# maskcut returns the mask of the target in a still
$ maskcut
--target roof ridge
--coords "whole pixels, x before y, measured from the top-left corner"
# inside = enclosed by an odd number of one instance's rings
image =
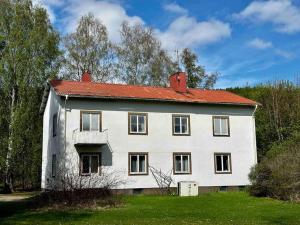
[[[97,82],[84,82],[73,80],[72,80],[54,79],[49,82],[54,81],[71,82],[82,84],[86,84],[103,85],[120,86],[140,87],[153,88],[168,89],[172,89],[171,87],[155,86],[149,85],[145,85],[137,84],[139,85],[133,84],[129,84],[115,83]],[[231,92],[226,90],[218,89],[214,89],[196,88],[188,88],[188,90],[204,91],[208,91],[225,92],[230,93],[235,94]]]

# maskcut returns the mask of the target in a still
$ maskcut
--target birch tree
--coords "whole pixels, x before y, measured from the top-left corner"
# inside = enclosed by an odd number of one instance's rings
[[[193,88],[202,88],[209,89],[213,87],[218,77],[218,73],[214,73],[210,74],[206,73],[205,68],[202,66],[198,64],[198,56],[189,49],[187,48],[182,51],[181,56],[181,61],[183,68],[187,74],[188,76],[188,87]]]
[[[13,190],[14,178],[18,172],[16,168],[22,163],[21,155],[25,156],[24,150],[27,148],[35,148],[33,145],[35,134],[41,133],[41,129],[36,129],[30,126],[38,119],[37,114],[43,84],[47,78],[55,76],[58,68],[57,57],[60,53],[58,49],[59,37],[50,24],[48,17],[44,9],[37,7],[33,7],[31,1],[23,0],[19,1],[5,0],[1,0],[0,5],[0,42],[5,43],[1,52],[0,65],[1,74],[0,81],[0,86],[2,90],[1,97],[6,100],[7,114],[3,120],[7,128],[5,132],[7,146],[1,149],[1,155],[5,155],[5,187],[8,192]],[[32,138],[24,138],[24,136],[32,135]],[[33,159],[35,155],[30,155],[31,152],[26,151]],[[39,139],[36,144],[41,144]]]
[[[95,81],[105,82],[111,80],[113,75],[113,71],[114,53],[112,45],[108,38],[107,28],[97,19],[91,14],[88,14],[88,15],[81,17],[77,28],[75,32],[69,34],[64,38],[63,43],[65,51],[65,56],[64,61],[63,74],[64,78],[76,80],[80,80],[82,73],[86,71],[90,71]]]
[[[162,49],[159,40],[155,37],[152,29],[141,25],[130,26],[128,23],[124,22],[121,27],[121,43],[117,46],[118,62],[118,74],[123,82],[130,84],[140,84],[164,86],[168,83],[168,78],[170,74],[176,71],[176,66],[175,64],[168,55],[167,52]]]

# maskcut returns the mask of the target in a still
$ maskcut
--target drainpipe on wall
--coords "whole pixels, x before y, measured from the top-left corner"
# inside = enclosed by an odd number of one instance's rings
[[[255,164],[257,164],[257,151],[256,138],[256,134],[255,119],[255,113],[258,107],[257,103],[255,106],[255,108],[252,115],[253,121],[253,133],[254,141],[253,139],[254,143],[253,141],[254,145],[254,156]]]
[[[64,110],[65,115],[64,118],[65,119],[64,126],[64,150],[65,150],[64,154],[66,154],[66,129],[67,117],[67,113],[66,106],[68,98],[68,95],[65,95],[65,99]]]

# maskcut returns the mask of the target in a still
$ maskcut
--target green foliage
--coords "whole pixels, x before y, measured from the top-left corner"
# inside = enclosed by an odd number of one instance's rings
[[[274,83],[262,84],[254,87],[236,88],[232,88],[226,89],[242,96],[255,100],[261,104],[258,108],[255,115],[256,119],[256,131],[258,154],[259,161],[263,158],[273,145],[281,142],[291,137],[295,131],[300,131],[300,88],[287,81],[279,81]]]
[[[205,68],[199,65],[198,64],[198,58],[196,54],[191,51],[192,50],[185,48],[187,49],[184,49],[181,55],[181,61],[184,68],[184,71],[187,73],[188,77],[188,87],[193,88],[203,88],[208,89],[213,87],[218,77],[218,73],[210,74],[210,75],[206,73]]]
[[[252,185],[249,189],[250,193],[255,196],[266,196],[281,199],[283,200],[300,201],[300,136],[300,132],[289,139],[279,144],[273,145],[267,155],[252,171],[249,176],[252,183]]]
[[[112,78],[113,74],[113,70],[111,69],[113,65],[113,52],[112,43],[108,39],[108,35],[106,27],[97,19],[91,14],[88,14],[88,15],[81,17],[77,28],[75,32],[69,34],[64,38],[63,42],[65,50],[64,65],[64,78],[77,80],[81,80],[81,76],[86,70],[90,71],[95,81],[105,82]]]
[[[21,185],[25,188],[28,187],[39,186],[41,156],[42,126],[41,118],[38,114],[44,83],[47,79],[55,77],[59,68],[59,64],[57,60],[60,53],[58,46],[59,42],[59,36],[50,23],[45,9],[37,7],[33,7],[30,1],[25,0],[21,1],[2,0],[0,6],[0,38],[6,43],[1,53],[0,64],[0,83],[1,105],[0,109],[1,113],[0,120],[1,124],[0,133],[1,146],[0,153],[0,172],[5,174],[6,181],[9,176],[11,185]]]
[[[162,49],[160,41],[154,35],[153,29],[139,25],[130,26],[128,23],[124,22],[121,27],[120,33],[121,37],[121,43],[117,45],[117,74],[121,80],[128,84],[141,84],[148,85],[167,86],[169,74],[176,72],[176,64],[172,60],[165,50]]]
[[[277,201],[271,199],[251,197],[244,192],[229,192],[227,193],[216,193],[202,194],[197,197],[157,196],[127,196],[122,199],[124,203],[121,207],[111,208],[106,207],[94,209],[83,209],[82,207],[77,209],[62,209],[61,207],[57,209],[37,210],[28,210],[24,204],[10,204],[6,202],[0,203],[0,206],[5,210],[0,212],[5,216],[1,220],[2,224],[38,224],[42,225],[47,224],[91,224],[146,224],[150,225],[163,224],[175,224],[228,225],[263,225],[285,224],[294,225],[299,224],[300,218],[300,205]]]

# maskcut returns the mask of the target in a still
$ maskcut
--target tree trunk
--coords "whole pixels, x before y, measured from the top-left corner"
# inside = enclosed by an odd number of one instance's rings
[[[5,179],[4,192],[7,193],[11,193],[14,191],[13,186],[11,168],[11,158],[12,152],[13,130],[14,114],[14,110],[16,97],[16,93],[15,86],[12,90],[11,98],[10,117],[9,130],[9,134],[8,151],[6,157],[6,164]]]

